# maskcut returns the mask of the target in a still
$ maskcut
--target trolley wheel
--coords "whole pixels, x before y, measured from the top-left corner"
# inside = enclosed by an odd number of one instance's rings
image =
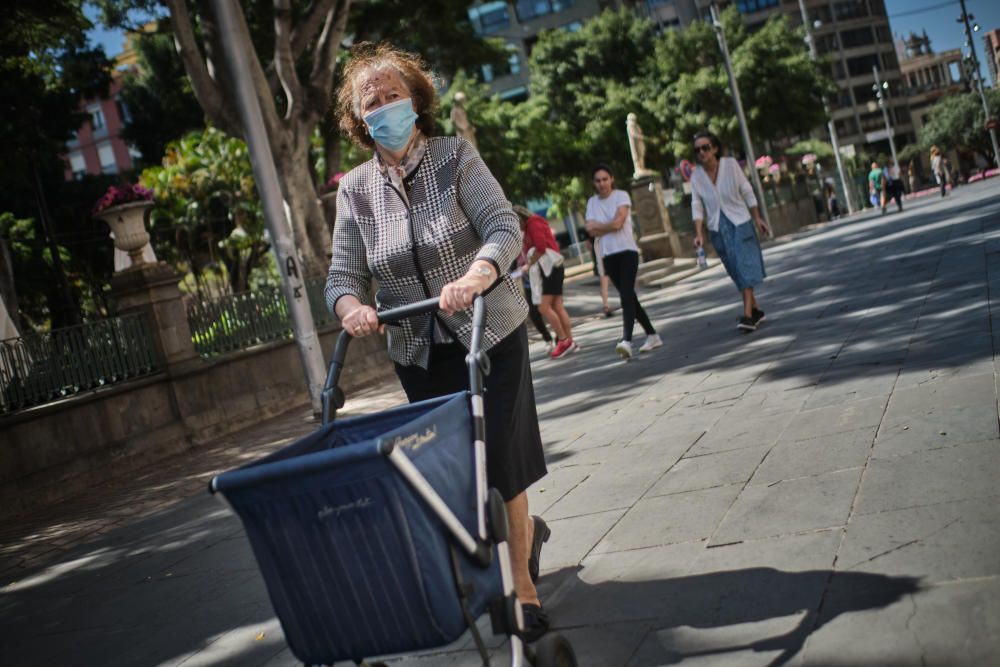
[[[576,667],[577,663],[576,656],[570,643],[563,635],[556,633],[547,633],[534,646],[534,656],[533,667]]]
[[[487,509],[489,521],[490,532],[494,542],[498,544],[507,541],[509,535],[508,520],[506,507],[501,494],[496,488],[490,488],[488,494]]]

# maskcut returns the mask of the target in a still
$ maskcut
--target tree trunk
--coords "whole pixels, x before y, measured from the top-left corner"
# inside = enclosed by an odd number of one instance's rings
[[[275,147],[274,157],[285,201],[289,209],[293,236],[303,263],[303,276],[320,276],[325,274],[329,265],[329,257],[326,249],[331,243],[326,222],[308,166],[309,154],[307,145],[294,149],[287,147]]]

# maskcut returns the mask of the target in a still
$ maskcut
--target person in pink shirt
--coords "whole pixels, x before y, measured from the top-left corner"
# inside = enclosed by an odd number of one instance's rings
[[[563,285],[565,273],[558,244],[548,222],[541,216],[522,206],[513,206],[514,210],[519,217],[523,236],[523,249],[528,263],[523,267],[526,272],[537,262],[542,275],[541,286],[541,300],[537,307],[539,311],[555,332],[558,342],[550,355],[554,360],[580,348],[572,339],[571,323],[563,301]],[[559,253],[558,260],[545,260],[547,254],[552,259]]]

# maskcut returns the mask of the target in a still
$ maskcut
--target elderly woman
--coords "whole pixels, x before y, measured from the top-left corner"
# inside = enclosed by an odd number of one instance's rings
[[[703,227],[707,223],[713,245],[727,272],[742,295],[743,311],[738,320],[737,329],[747,332],[755,331],[766,316],[756,300],[754,289],[766,277],[761,250],[756,232],[767,233],[768,228],[760,214],[757,201],[752,189],[738,162],[734,158],[722,156],[722,145],[716,134],[703,130],[694,136],[694,148],[700,165],[692,175],[692,215],[696,231],[695,246],[704,247]]]
[[[510,523],[509,543],[516,591],[525,613],[525,640],[535,640],[547,630],[548,622],[535,588],[540,550],[550,531],[540,517],[529,518],[526,489],[546,473],[529,365],[525,319],[528,309],[517,283],[505,272],[519,254],[522,240],[519,221],[500,187],[474,148],[463,138],[434,136],[436,96],[432,78],[418,58],[387,45],[355,47],[339,93],[338,112],[341,128],[361,147],[373,150],[373,157],[344,176],[339,184],[331,263],[325,290],[327,304],[354,337],[370,335],[380,329],[370,295],[373,279],[378,282],[377,306],[387,309],[438,296],[441,311],[388,326],[388,351],[408,399],[413,402],[468,389],[464,358],[471,340],[471,303],[476,294],[484,294],[488,313],[483,345],[492,362],[492,373],[486,378],[487,470],[489,484],[499,490],[505,500]]]

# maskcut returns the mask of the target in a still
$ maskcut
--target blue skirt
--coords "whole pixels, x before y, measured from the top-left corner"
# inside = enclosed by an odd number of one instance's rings
[[[736,226],[720,210],[719,230],[710,232],[712,244],[729,275],[739,290],[755,287],[761,283],[766,276],[762,254],[754,224],[751,220]]]

